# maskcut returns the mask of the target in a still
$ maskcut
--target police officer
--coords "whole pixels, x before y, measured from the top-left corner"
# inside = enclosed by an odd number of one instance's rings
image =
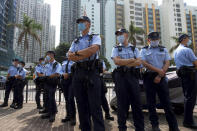
[[[156,113],[156,94],[158,94],[158,96],[162,105],[163,105],[166,116],[167,121],[169,125],[169,130],[172,131],[179,131],[176,118],[172,109],[169,96],[169,91],[168,86],[167,79],[165,76],[166,71],[167,71],[170,64],[169,59],[170,61],[170,57],[166,48],[162,46],[159,45],[159,33],[157,32],[152,32],[148,34],[148,39],[150,43],[150,45],[143,48],[141,52],[142,59],[144,67],[147,69],[145,74],[144,75],[144,84],[146,92],[147,103],[149,112],[150,114],[149,118],[151,122],[153,131],[160,131],[158,119],[158,117]]]
[[[102,62],[103,66],[103,71],[104,72],[100,74],[101,78],[101,97],[102,101],[101,99],[102,105],[102,107],[105,113],[105,119],[109,120],[114,121],[114,117],[111,116],[110,113],[109,105],[106,97],[107,89],[107,88],[104,82],[103,77],[103,73],[104,73],[108,73],[106,70],[106,66],[104,61]]]
[[[81,30],[81,36],[74,41],[71,46],[68,53],[68,59],[76,62],[73,66],[73,77],[72,86],[74,90],[74,95],[75,93],[78,108],[80,124],[82,131],[91,131],[91,118],[92,118],[94,126],[94,131],[105,131],[104,123],[102,114],[101,105],[101,85],[98,66],[99,65],[98,54],[99,49],[101,45],[101,39],[99,35],[94,35],[89,33],[90,29],[91,23],[90,19],[86,16],[82,16],[81,18],[77,19],[78,29],[80,32]],[[101,67],[102,69],[102,65],[101,63]]]
[[[144,119],[141,107],[140,100],[140,92],[139,81],[137,77],[136,76],[135,67],[141,65],[141,60],[139,54],[139,50],[133,46],[128,42],[128,38],[129,32],[125,29],[119,29],[119,30],[115,32],[119,45],[118,45],[113,48],[111,57],[117,67],[114,71],[113,73],[115,84],[115,89],[117,97],[118,111],[118,117],[119,131],[126,131],[127,129],[126,123],[128,108],[131,104],[132,110],[135,129],[137,131],[144,131]]]
[[[9,67],[8,72],[6,83],[5,90],[5,94],[4,103],[0,105],[0,107],[4,107],[8,106],[8,101],[9,95],[12,89],[13,89],[13,85],[15,80],[15,75],[17,74],[17,70],[19,62],[19,60],[17,59],[13,59],[12,64],[13,65]],[[14,99],[12,104],[9,106],[12,108],[14,108],[15,100],[16,99]],[[14,98],[15,98],[15,92],[14,94]]]
[[[35,97],[37,106],[37,109],[43,109],[43,108],[40,103],[40,98],[41,92],[44,88],[44,82],[41,81],[41,80],[44,75],[44,67],[45,69],[44,65],[45,63],[44,58],[40,58],[39,60],[39,64],[35,67],[35,75],[36,77],[34,81],[35,81],[36,87],[36,93]]]
[[[65,61],[63,61],[62,66],[62,81],[61,79],[62,88],[64,95],[66,103],[66,111],[67,117],[66,115],[65,119],[62,119],[62,122],[66,122],[70,121],[72,126],[76,125],[76,112],[74,96],[72,85],[71,67],[72,66],[74,62],[69,60],[67,60],[67,57]]]
[[[53,122],[55,121],[55,117],[57,112],[56,100],[55,99],[55,94],[58,82],[58,77],[60,76],[61,72],[61,67],[60,63],[59,63],[54,59],[55,55],[55,52],[53,51],[49,51],[45,54],[47,55],[46,57],[46,61],[49,63],[45,65],[45,72],[46,80],[45,85],[44,85],[46,90],[48,93],[48,95],[46,99],[48,100],[46,100],[48,107],[48,113],[41,116],[42,119],[48,119],[49,117],[49,122]]]
[[[179,40],[180,44],[178,48],[176,50],[174,54],[175,61],[178,71],[178,75],[181,79],[183,91],[185,99],[185,103],[184,118],[183,125],[186,127],[197,129],[197,125],[194,120],[193,115],[193,111],[196,103],[197,87],[197,83],[196,85],[197,80],[197,76],[196,69],[193,69],[197,67],[197,58],[193,52],[189,47],[192,43],[187,34],[184,34],[180,36],[178,40]]]
[[[23,108],[23,98],[24,100],[23,92],[26,82],[25,78],[26,76],[26,72],[24,68],[25,64],[25,62],[21,61],[19,63],[17,74],[15,76],[16,79],[14,85],[15,85],[14,88],[14,92],[16,92],[16,103],[14,109],[19,109]]]

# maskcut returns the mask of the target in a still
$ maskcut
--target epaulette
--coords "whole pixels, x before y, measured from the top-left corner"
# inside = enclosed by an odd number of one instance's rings
[[[76,40],[72,41],[76,44],[78,44],[81,37],[78,37],[74,39]]]
[[[118,48],[118,51],[121,52],[123,47],[122,45],[117,45],[113,48]]]
[[[167,48],[161,45],[157,46],[160,48]]]
[[[53,71],[55,69],[58,64],[58,62],[55,62],[53,65]]]
[[[145,47],[142,48],[144,49],[148,49],[149,46],[145,46]]]
[[[89,40],[89,42],[92,41],[93,37],[93,36],[98,35],[100,34],[91,34],[87,36],[89,36],[88,42]]]

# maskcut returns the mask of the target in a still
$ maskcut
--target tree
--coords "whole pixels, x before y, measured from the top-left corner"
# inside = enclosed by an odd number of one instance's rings
[[[41,42],[41,38],[40,40],[39,36],[36,31],[38,31],[42,30],[42,25],[35,22],[36,21],[32,19],[26,15],[24,15],[23,23],[22,24],[12,23],[7,25],[9,26],[13,26],[19,28],[20,31],[21,29],[21,33],[19,35],[18,42],[18,46],[22,44],[23,38],[24,40],[24,48],[23,59],[25,59],[26,51],[27,49],[28,51],[29,45],[28,38],[29,36],[33,38],[37,41],[39,42],[40,46],[40,58],[41,56],[41,48],[42,50],[41,45],[42,45]]]
[[[54,51],[55,51],[56,56],[55,57],[56,60],[61,63],[65,60],[66,56],[66,54],[68,51],[70,47],[70,44],[64,43],[60,43],[59,46],[56,47]]]
[[[174,37],[170,37],[176,42],[176,45],[172,47],[169,51],[171,53],[176,49],[177,49],[180,44],[178,40],[178,37],[172,36]]]
[[[111,65],[107,58],[106,58],[103,56],[101,54],[99,58],[105,62],[107,72],[111,67]]]
[[[129,40],[132,44],[136,45],[136,37],[137,37],[137,38],[139,41],[140,39],[142,46],[144,42],[143,39],[144,38],[138,37],[135,35],[143,35],[145,33],[143,29],[138,27],[135,27],[132,21],[131,22],[129,28]]]

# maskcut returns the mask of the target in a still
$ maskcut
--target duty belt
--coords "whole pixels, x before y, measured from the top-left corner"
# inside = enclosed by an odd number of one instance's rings
[[[131,72],[135,73],[135,68],[131,67],[121,66],[122,67],[118,67],[116,68],[117,72],[123,72],[121,73]]]
[[[98,58],[95,62],[93,60],[91,61],[78,62],[74,63],[71,69],[72,69],[72,73],[77,69],[84,69],[89,71],[93,69],[97,69],[102,70],[102,64]]]

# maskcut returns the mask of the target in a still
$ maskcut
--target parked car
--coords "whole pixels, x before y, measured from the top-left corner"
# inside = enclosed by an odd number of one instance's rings
[[[173,108],[174,112],[177,114],[182,114],[184,111],[184,96],[182,90],[180,81],[176,73],[176,71],[172,71],[175,69],[170,69],[170,72],[167,72],[166,75],[168,79],[168,83],[170,98]],[[146,100],[145,90],[143,84],[143,80],[139,80],[141,91],[141,101],[143,108],[143,109],[147,109]],[[116,111],[117,109],[117,98],[115,94],[115,92],[113,92],[112,98],[110,102],[110,106],[112,109]],[[110,78],[112,81],[112,77],[111,74],[106,74],[104,75],[104,79],[108,84],[105,85],[109,86]],[[159,101],[158,96],[157,98],[157,106],[155,106],[159,109],[161,109],[163,108]]]

